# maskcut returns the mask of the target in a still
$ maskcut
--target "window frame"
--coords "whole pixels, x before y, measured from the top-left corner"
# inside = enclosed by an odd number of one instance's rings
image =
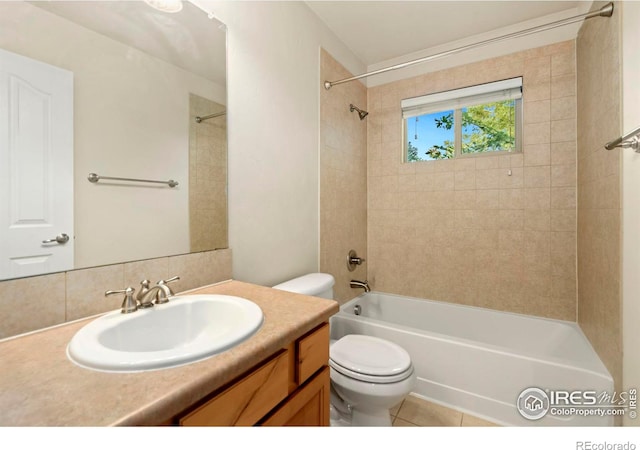
[[[486,83],[434,93],[402,100],[401,104],[402,124],[402,163],[408,163],[452,160],[460,158],[471,158],[489,156],[495,156],[522,153],[523,149],[522,139],[523,127],[523,104],[524,98],[522,76],[509,79]],[[432,111],[434,112],[454,110],[454,150],[452,158],[412,161],[408,161],[407,142],[408,133],[407,124],[410,117],[405,117],[404,113],[406,108],[402,106],[402,102],[411,102],[416,107],[429,104],[429,98],[444,98],[453,102],[465,98],[473,98],[475,92],[482,94],[497,92],[506,89],[502,87],[519,83],[520,98],[511,99],[515,101],[515,144],[513,150],[505,150],[462,153],[462,109],[467,106],[447,107],[443,106],[441,110]],[[411,115],[411,117],[419,117],[430,113]],[[424,103],[420,103],[421,99],[425,99]],[[435,101],[434,103],[440,103],[443,101]]]

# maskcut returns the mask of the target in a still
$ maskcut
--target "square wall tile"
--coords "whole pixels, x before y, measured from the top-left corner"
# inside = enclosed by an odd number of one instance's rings
[[[550,138],[553,143],[557,142],[576,141],[576,128],[576,118],[571,118],[569,119],[553,120],[551,123],[551,134]]]
[[[524,229],[527,230],[550,231],[550,209],[546,208],[547,209],[525,209]]]
[[[552,187],[551,190],[551,208],[556,209],[575,209],[577,205],[576,191],[576,187]]]
[[[552,209],[551,212],[551,223],[550,223],[552,231],[570,231],[575,232],[577,228],[576,216],[577,216],[575,209]]]
[[[544,143],[546,144],[541,144],[525,145],[524,150],[524,166],[545,166],[550,164],[551,147],[550,144]]]
[[[125,294],[116,294],[105,298],[105,292],[111,290],[122,290],[127,288],[124,281],[124,264],[118,264],[87,269],[71,271],[66,273],[66,320],[69,321],[113,310],[120,309]],[[137,291],[138,286],[131,286]]]
[[[551,130],[549,122],[542,122],[540,123],[533,123],[525,124],[523,128],[524,129],[523,134],[524,142],[525,146],[529,145],[551,143]]]
[[[576,57],[574,52],[566,52],[562,53],[551,55],[551,76],[556,77],[564,75],[575,74],[576,72]]]
[[[152,286],[160,280],[165,280],[172,277],[168,272],[168,257],[160,258],[124,263],[124,275],[125,285],[133,287],[139,292],[141,280],[142,281],[146,279],[150,281]]]
[[[540,101],[525,102],[524,113],[524,123],[529,124],[545,122],[549,122],[551,117],[551,100],[538,100]]]
[[[555,143],[551,144],[551,165],[559,165],[576,164],[577,160],[576,149],[576,141],[567,141],[565,142]]]
[[[576,186],[576,164],[553,165],[551,168],[551,185],[555,187],[567,187]]]
[[[529,166],[524,168],[524,187],[529,188],[536,188],[549,187],[551,183],[551,175],[549,166]]]
[[[550,188],[525,188],[524,191],[524,205],[525,209],[546,209],[550,208]]]
[[[0,330],[0,339],[46,327],[55,325],[65,322],[65,273],[2,281],[0,283],[0,315],[2,319]]]
[[[576,100],[575,96],[567,96],[569,97],[564,97],[552,99],[551,104],[551,120],[573,119],[577,116],[576,105]]]
[[[459,172],[455,172],[455,190],[468,190],[476,188],[476,176],[475,171],[461,171]]]
[[[176,281],[173,285],[172,290],[177,293],[222,281],[227,280],[231,278],[231,250],[228,249],[174,256],[168,257],[168,273],[172,276],[180,276],[180,280]]]
[[[538,82],[540,83],[528,84],[526,86],[526,91],[525,95],[526,97],[526,101],[530,102],[532,101],[549,100],[551,97],[551,82]]]
[[[555,76],[551,78],[551,98],[554,99],[565,97],[574,96],[576,95],[576,78],[574,74],[568,74],[570,75]]]

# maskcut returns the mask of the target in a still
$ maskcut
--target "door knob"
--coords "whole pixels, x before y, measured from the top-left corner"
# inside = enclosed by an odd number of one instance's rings
[[[70,237],[67,234],[63,233],[53,238],[55,239],[51,239],[43,240],[42,243],[45,244],[54,243],[63,244],[69,241]]]

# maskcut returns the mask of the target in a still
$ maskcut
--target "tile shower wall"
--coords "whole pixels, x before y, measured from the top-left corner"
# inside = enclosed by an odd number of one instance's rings
[[[195,118],[225,111],[225,106],[196,95],[190,93],[189,140],[189,205],[190,251],[197,252],[228,247],[227,180],[227,126],[226,114],[197,123]]]
[[[220,250],[159,258],[78,270],[48,275],[4,281],[0,282],[0,339],[120,308],[122,296],[104,298],[105,290],[120,289],[130,286],[137,289],[141,280],[147,278],[154,281],[178,275],[182,278],[171,286],[176,293],[232,278],[231,273],[231,249]]]
[[[576,90],[575,41],[560,43],[382,85],[368,89],[368,234],[369,278],[376,290],[566,320],[576,320]],[[401,99],[509,78],[523,76],[524,107],[523,152],[503,156],[483,155],[478,157],[406,164],[402,162],[402,138]]]
[[[620,10],[617,6],[611,19],[600,21],[584,21],[577,38],[578,106],[578,279],[578,322],[586,335],[614,378],[617,390],[621,389],[622,354],[620,268],[621,229],[620,150],[608,151],[603,148],[603,144],[622,134],[621,112]],[[596,2],[592,8],[599,8],[605,4]]]
[[[334,298],[342,303],[360,294],[362,290],[351,289],[349,283],[351,279],[365,280],[367,275],[366,262],[351,273],[347,268],[346,261],[349,250],[354,248],[360,257],[367,259],[367,183],[367,149],[366,145],[367,131],[367,119],[361,121],[356,112],[351,113],[348,106],[352,103],[362,109],[367,110],[367,94],[365,86],[358,82],[343,85],[330,91],[321,88],[321,138],[320,161],[320,271],[330,273],[335,277]],[[331,56],[325,51],[321,49],[321,80],[341,79],[352,75]]]

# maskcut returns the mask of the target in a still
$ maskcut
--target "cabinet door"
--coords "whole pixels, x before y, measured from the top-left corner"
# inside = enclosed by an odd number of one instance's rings
[[[288,354],[285,350],[277,356],[194,411],[179,420],[180,425],[185,426],[252,426],[281,401],[285,399],[288,393]]]
[[[262,424],[265,426],[329,426],[329,410],[330,378],[329,368],[326,367],[312,378],[271,414]]]

